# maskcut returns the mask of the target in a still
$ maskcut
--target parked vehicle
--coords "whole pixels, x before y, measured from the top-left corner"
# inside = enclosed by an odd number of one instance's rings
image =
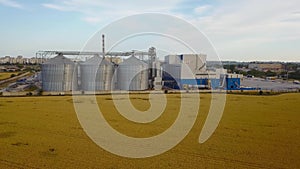
[[[293,83],[296,84],[300,84],[300,81],[298,80],[294,80]]]

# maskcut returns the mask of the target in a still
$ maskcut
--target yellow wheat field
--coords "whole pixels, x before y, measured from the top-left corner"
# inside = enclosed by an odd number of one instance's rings
[[[73,105],[72,97],[68,96],[36,97],[16,97],[0,98],[0,168],[106,168],[110,169],[121,168],[221,168],[300,168],[300,93],[268,96],[227,95],[227,102],[222,119],[217,129],[210,139],[203,144],[198,144],[198,138],[210,106],[210,94],[200,94],[200,110],[195,125],[185,139],[174,148],[158,156],[141,159],[131,159],[114,155],[104,150],[91,141],[85,133],[77,120]],[[110,95],[97,96],[98,104],[106,119],[112,127],[120,132],[133,137],[150,137],[162,132],[172,125],[177,116],[181,96],[177,94],[167,94],[168,104],[164,113],[160,118],[148,124],[139,124],[131,122],[120,115],[115,109]],[[132,94],[131,101],[137,109],[142,110],[149,108],[148,95],[144,94]]]
[[[2,80],[10,78],[12,74],[18,75],[17,74],[19,73],[17,72],[0,72],[0,80]]]

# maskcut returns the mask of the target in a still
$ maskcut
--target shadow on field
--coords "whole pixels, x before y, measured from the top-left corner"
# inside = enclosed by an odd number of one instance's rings
[[[13,136],[16,135],[16,132],[1,132],[0,134],[0,138],[8,138]]]

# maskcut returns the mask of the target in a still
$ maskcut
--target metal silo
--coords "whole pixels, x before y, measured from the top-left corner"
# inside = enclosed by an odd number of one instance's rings
[[[123,62],[119,64],[119,66],[117,70],[117,80],[118,84],[117,85],[119,90],[144,90],[148,89],[148,64],[140,60],[133,56],[130,57]]]
[[[75,63],[61,54],[59,54],[59,55],[49,60],[43,64],[42,65],[42,87],[44,91],[55,91],[59,92],[64,91],[69,91],[73,90],[77,88],[77,69]],[[74,75],[74,79],[73,78]]]
[[[80,63],[81,83],[81,89],[85,91],[89,91],[108,90],[112,90],[111,86],[113,74],[114,74],[114,65],[108,61],[102,58],[97,55],[95,55],[95,56],[85,62],[81,64]]]

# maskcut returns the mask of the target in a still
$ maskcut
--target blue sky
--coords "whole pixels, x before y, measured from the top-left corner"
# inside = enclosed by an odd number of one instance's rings
[[[0,0],[0,19],[1,23],[0,32],[0,56],[11,55],[11,56],[22,55],[29,57],[34,56],[36,51],[41,50],[81,50],[92,35],[109,23],[125,16],[147,12],[163,13],[173,15],[183,19],[193,24],[209,38],[215,47],[219,55],[222,60],[237,60],[241,61],[264,60],[289,61],[300,61],[300,0],[294,0],[285,1],[279,0],[216,0],[172,0],[161,1],[157,0],[145,1],[134,0],[130,1],[116,0],[112,2],[111,0],[66,0],[62,1],[58,0],[29,0],[25,1],[17,0]]]

